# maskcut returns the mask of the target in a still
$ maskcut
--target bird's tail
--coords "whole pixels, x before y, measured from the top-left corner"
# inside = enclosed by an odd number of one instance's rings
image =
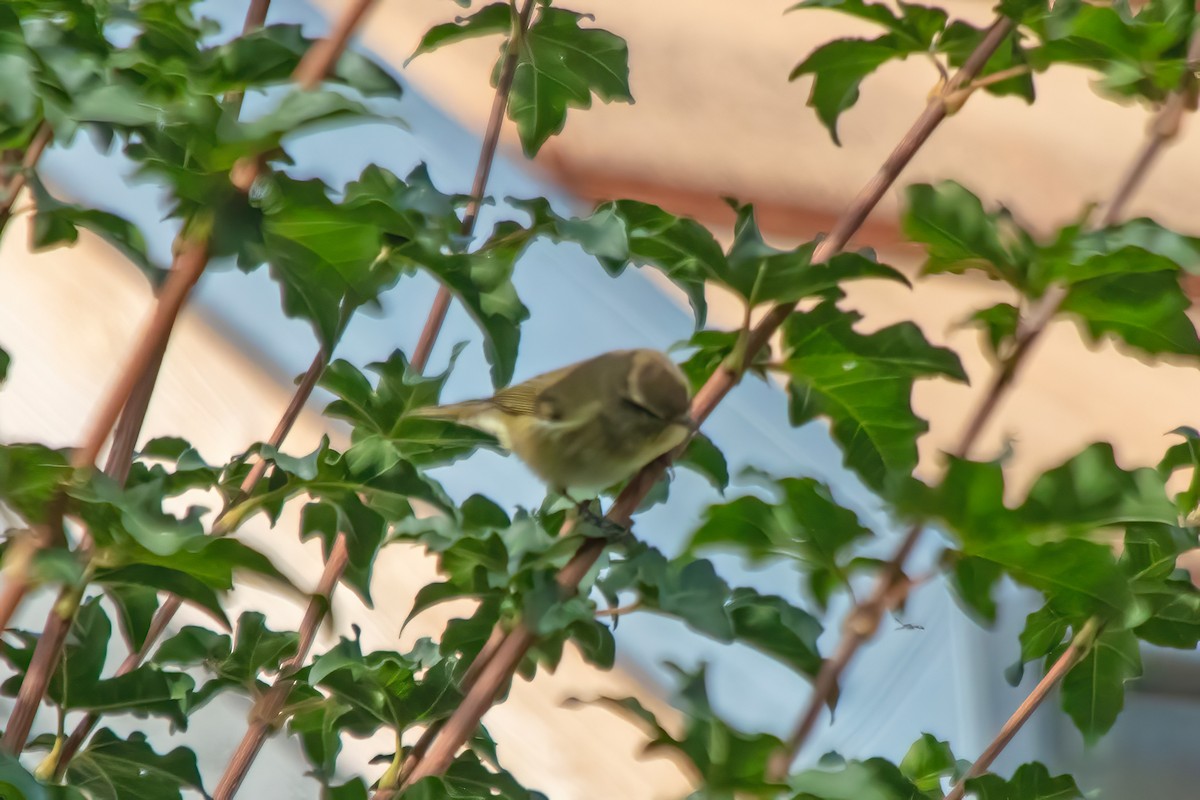
[[[457,403],[437,406],[427,406],[410,411],[409,416],[452,421],[467,424],[485,412],[493,408],[492,402],[485,400],[472,400]]]

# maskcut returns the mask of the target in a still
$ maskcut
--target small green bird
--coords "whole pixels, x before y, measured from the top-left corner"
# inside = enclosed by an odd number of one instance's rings
[[[545,484],[569,498],[571,489],[590,493],[605,489],[629,477],[651,461],[683,443],[694,429],[689,412],[689,383],[680,368],[662,353],[648,348],[610,352],[548,372],[497,392],[489,398],[415,410],[414,415],[454,421],[495,435],[503,447],[516,454]]]

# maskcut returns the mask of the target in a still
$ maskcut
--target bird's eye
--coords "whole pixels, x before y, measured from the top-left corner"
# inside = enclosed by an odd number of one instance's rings
[[[635,401],[628,398],[622,398],[623,403],[629,408],[656,420],[663,421],[661,415],[647,407]]]

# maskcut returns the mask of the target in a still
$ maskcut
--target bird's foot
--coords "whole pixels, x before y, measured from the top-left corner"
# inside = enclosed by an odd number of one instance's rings
[[[605,517],[599,513],[593,508],[593,503],[599,502],[590,500],[576,503],[576,512],[579,519],[598,529],[605,538],[618,539],[630,533],[629,528]]]

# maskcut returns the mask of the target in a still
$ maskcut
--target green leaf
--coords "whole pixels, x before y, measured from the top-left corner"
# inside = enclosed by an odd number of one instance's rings
[[[428,248],[423,243],[414,241],[393,250],[389,260],[402,265],[423,268],[454,293],[474,319],[484,335],[484,351],[492,368],[493,384],[498,387],[505,385],[511,380],[520,339],[520,325],[530,314],[517,295],[512,279],[515,262],[529,244],[529,233],[515,223],[505,222],[497,226],[491,237],[476,251],[469,253],[450,253]]]
[[[450,713],[462,698],[452,679],[454,660],[442,660],[430,667],[418,678],[418,664],[399,653],[379,651],[363,654],[357,642],[343,639],[332,650],[316,658],[308,674],[308,679],[314,686],[319,685],[333,697],[373,719],[376,727],[382,723],[400,733],[413,725],[425,725]]]
[[[989,27],[977,27],[961,20],[955,20],[949,24],[938,38],[936,44],[937,52],[946,54],[950,68],[961,68],[982,43],[989,31]],[[987,78],[999,72],[1028,66],[1029,60],[1022,36],[1009,36],[998,46],[979,72],[977,80]],[[1022,98],[1029,104],[1035,101],[1035,89],[1032,73],[1014,75],[1008,79],[982,83],[982,90],[995,96],[1014,96]],[[1006,14],[1004,6],[1016,6],[1027,0],[1001,0],[999,11]],[[1022,12],[1013,7],[1007,11],[1019,21]]]
[[[425,467],[447,464],[472,452],[480,446],[495,445],[495,439],[489,435],[454,423],[409,415],[417,408],[435,405],[462,349],[461,345],[455,347],[446,370],[438,375],[426,376],[412,370],[405,355],[399,350],[393,352],[386,361],[369,364],[367,368],[378,375],[375,387],[356,367],[341,359],[332,362],[322,375],[318,384],[339,397],[327,406],[325,415],[343,419],[354,425],[348,459],[357,469],[372,464],[385,470],[401,459]]]
[[[232,86],[265,85],[287,82],[306,51],[313,45],[314,41],[303,36],[301,26],[289,24],[272,24],[248,32],[209,51],[212,64],[212,71],[219,75],[218,82]],[[349,50],[340,57],[326,81],[340,83],[366,95],[386,95],[399,98],[403,87],[381,67],[359,52]]]
[[[1182,516],[1187,517],[1200,505],[1200,431],[1187,426],[1180,426],[1170,433],[1184,437],[1185,442],[1171,446],[1158,465],[1159,472],[1166,478],[1181,468],[1191,468],[1192,472],[1188,486],[1175,497],[1176,505]]]
[[[901,52],[893,45],[888,35],[875,40],[857,39],[839,39],[820,46],[790,72],[789,79],[793,81],[805,75],[813,75],[813,82],[807,105],[815,109],[819,118],[828,130],[834,143],[841,146],[837,125],[840,114],[857,104],[859,97],[859,86],[865,78],[890,60],[901,57]]]
[[[549,137],[560,132],[564,127],[568,107],[590,108],[592,93],[604,102],[618,101],[633,102],[628,83],[628,49],[623,39],[605,30],[579,27],[579,22],[585,15],[542,5],[536,19],[519,42],[519,54],[508,107],[508,115],[516,124],[525,154],[532,158]]]
[[[1171,270],[1151,273],[1107,275],[1073,284],[1062,304],[1062,311],[1078,316],[1093,341],[1098,341],[1109,334],[1130,347],[1150,355],[1177,354],[1193,357],[1200,357],[1200,342],[1195,327],[1187,313],[1192,304],[1180,285],[1177,270]],[[1116,256],[1126,263],[1135,256],[1136,251],[1126,250]]]
[[[66,777],[70,785],[82,789],[94,800],[166,800],[182,797],[182,789],[204,792],[194,752],[184,747],[179,747],[164,755],[157,754],[148,743],[144,734],[135,731],[124,740],[108,728],[100,728],[92,737],[87,746],[76,755],[68,765]]]
[[[905,776],[897,766],[882,758],[872,758],[862,761],[846,761],[836,769],[809,769],[792,776],[788,784],[799,793],[793,795],[794,800],[915,800],[926,797],[909,778]]]
[[[485,6],[471,15],[456,18],[454,22],[436,25],[426,32],[410,59],[422,54],[431,52],[445,45],[471,38],[495,34],[508,33],[512,30],[514,19],[513,8],[509,3],[499,2]]]
[[[706,668],[702,665],[693,673],[668,664],[678,674],[681,684],[673,700],[673,705],[685,714],[682,736],[677,738],[667,731],[652,713],[634,698],[600,698],[594,702],[601,703],[626,716],[630,716],[647,728],[651,740],[645,749],[648,753],[666,748],[691,763],[710,797],[730,797],[747,792],[756,797],[779,788],[765,777],[768,761],[783,745],[776,737],[762,733],[749,734],[735,728],[717,715],[709,701],[706,686]]]
[[[692,553],[712,548],[730,549],[757,564],[783,558],[795,560],[808,579],[809,590],[822,608],[826,607],[833,589],[846,585],[849,569],[846,556],[851,546],[873,534],[860,521],[854,512],[841,506],[834,500],[830,488],[812,478],[785,478],[778,481],[764,481],[772,493],[782,497],[782,501],[769,503],[754,496],[741,497],[722,505],[711,506],[706,510],[704,522],[693,534],[687,546],[687,552]]]
[[[612,603],[621,591],[635,591],[643,608],[680,619],[694,629],[721,642],[740,641],[810,677],[820,669],[821,659],[816,644],[822,628],[814,617],[777,596],[760,594],[749,588],[731,588],[717,573],[708,560],[685,558],[669,562],[654,548],[640,544],[625,560],[614,559],[610,570],[596,583]]]
[[[937,185],[915,184],[906,189],[906,206],[902,221],[902,228],[907,238],[925,245],[927,249],[926,274],[950,272],[959,273],[972,269],[977,269],[1020,288],[1025,285],[1025,275],[1029,268],[1031,241],[1007,211],[987,212],[978,197],[956,182],[946,181]]]
[[[910,748],[899,765],[899,771],[912,782],[922,792],[940,791],[942,778],[955,772],[958,763],[947,741],[940,740],[925,732]]]
[[[734,231],[734,239],[723,264],[719,263],[714,278],[740,295],[751,308],[764,302],[793,303],[805,297],[815,296],[837,298],[839,284],[852,279],[880,278],[898,281],[907,284],[907,280],[898,272],[875,261],[873,257],[860,253],[842,253],[817,266],[810,263],[818,242],[807,242],[790,251],[779,250],[766,244],[759,230],[752,206],[732,203],[737,215]]]
[[[857,102],[860,82],[888,60],[901,60],[912,54],[930,51],[945,27],[947,16],[945,11],[939,8],[906,3],[899,5],[899,17],[887,5],[854,0],[807,0],[792,6],[789,10],[816,8],[834,10],[883,26],[889,33],[873,40],[857,39],[838,39],[821,46],[795,67],[789,76],[790,81],[806,74],[814,75],[814,84],[807,104],[816,109],[821,120],[829,130],[835,144],[840,144],[837,132],[838,116]]]
[[[783,326],[785,357],[783,368],[789,376],[790,414],[793,425],[801,425],[821,415],[831,419],[833,436],[843,448],[846,465],[856,471],[873,489],[883,489],[892,480],[909,476],[917,461],[916,440],[929,426],[912,412],[910,396],[915,379],[940,376],[965,382],[966,376],[954,352],[930,345],[915,325],[904,322],[865,336],[852,329],[862,316],[841,310],[830,302],[823,302],[810,311],[793,313]]]
[[[1090,541],[1098,529],[1138,522],[1171,524],[1176,513],[1165,492],[1161,477],[1149,469],[1126,471],[1117,466],[1110,445],[1097,444],[1039,477],[1023,505],[1013,509],[1004,503],[1004,480],[1000,465],[977,463],[951,458],[943,483],[916,502],[902,500],[900,505],[938,518],[961,539],[963,554],[998,565],[1019,582],[1043,592],[1052,603],[1055,613],[1078,621],[1095,614],[1119,621],[1136,606],[1129,582],[1114,559],[1111,546],[1105,541]],[[973,591],[989,591],[995,579],[994,571],[976,572],[983,586]]]
[[[64,451],[51,449],[39,444],[0,444],[0,499],[30,524],[35,525],[46,522],[49,503],[72,473]]]
[[[1008,303],[1000,303],[975,312],[970,316],[969,321],[983,328],[994,357],[1000,358],[1007,354],[1008,349],[1015,340],[1019,324],[1020,312],[1016,307]]]
[[[1069,775],[1052,776],[1043,764],[1032,762],[1020,766],[1008,781],[994,774],[988,774],[969,779],[966,783],[967,792],[979,800],[1082,800],[1083,794]]]
[[[133,223],[115,214],[59,201],[50,194],[35,173],[30,172],[27,179],[36,207],[32,223],[31,248],[36,251],[63,245],[74,245],[78,238],[78,229],[83,228],[99,236],[128,258],[156,285],[165,277],[166,271],[149,256],[145,240],[139,228]]]
[[[48,796],[46,789],[34,776],[23,767],[17,758],[7,753],[2,753],[0,757],[0,797],[11,798],[15,800],[47,800]]]
[[[1186,51],[1193,18],[1191,5],[1181,0],[1163,0],[1143,5],[1135,15],[1129,5],[1101,6],[1071,0],[1054,4],[1051,11],[1037,19],[1033,27],[1043,44],[1029,52],[1031,62],[1042,69],[1053,63],[1074,64],[1097,71],[1103,76],[1098,86],[1104,94],[1117,97],[1141,97],[1158,102],[1179,85],[1186,70]]]
[[[468,751],[458,755],[442,775],[425,778],[405,790],[405,800],[442,800],[446,798],[471,800],[546,800],[546,795],[523,787],[506,771],[488,768],[475,753]]]
[[[979,619],[988,624],[995,623],[997,611],[996,603],[992,595],[994,588],[1002,573],[1002,565],[987,559],[955,553],[947,557],[951,559],[952,567],[949,578],[950,587],[959,601],[963,605]]]
[[[707,435],[698,432],[690,441],[684,453],[673,464],[692,470],[703,477],[716,489],[722,492],[728,487],[729,481],[728,464],[723,453]]]
[[[380,227],[345,202],[335,203],[328,196],[324,184],[318,181],[297,181],[275,173],[258,201],[264,215],[262,221],[262,242],[273,279],[280,284],[284,312],[289,316],[306,320],[312,323],[322,345],[330,353],[340,337],[350,314],[360,306],[377,302],[378,295],[398,280],[399,271],[384,259],[384,238]]]
[[[1069,671],[1062,681],[1061,696],[1063,710],[1069,715],[1088,743],[1093,743],[1106,733],[1114,723],[1124,704],[1124,683],[1141,675],[1142,666],[1137,637],[1128,630],[1103,630],[1084,658]]]

